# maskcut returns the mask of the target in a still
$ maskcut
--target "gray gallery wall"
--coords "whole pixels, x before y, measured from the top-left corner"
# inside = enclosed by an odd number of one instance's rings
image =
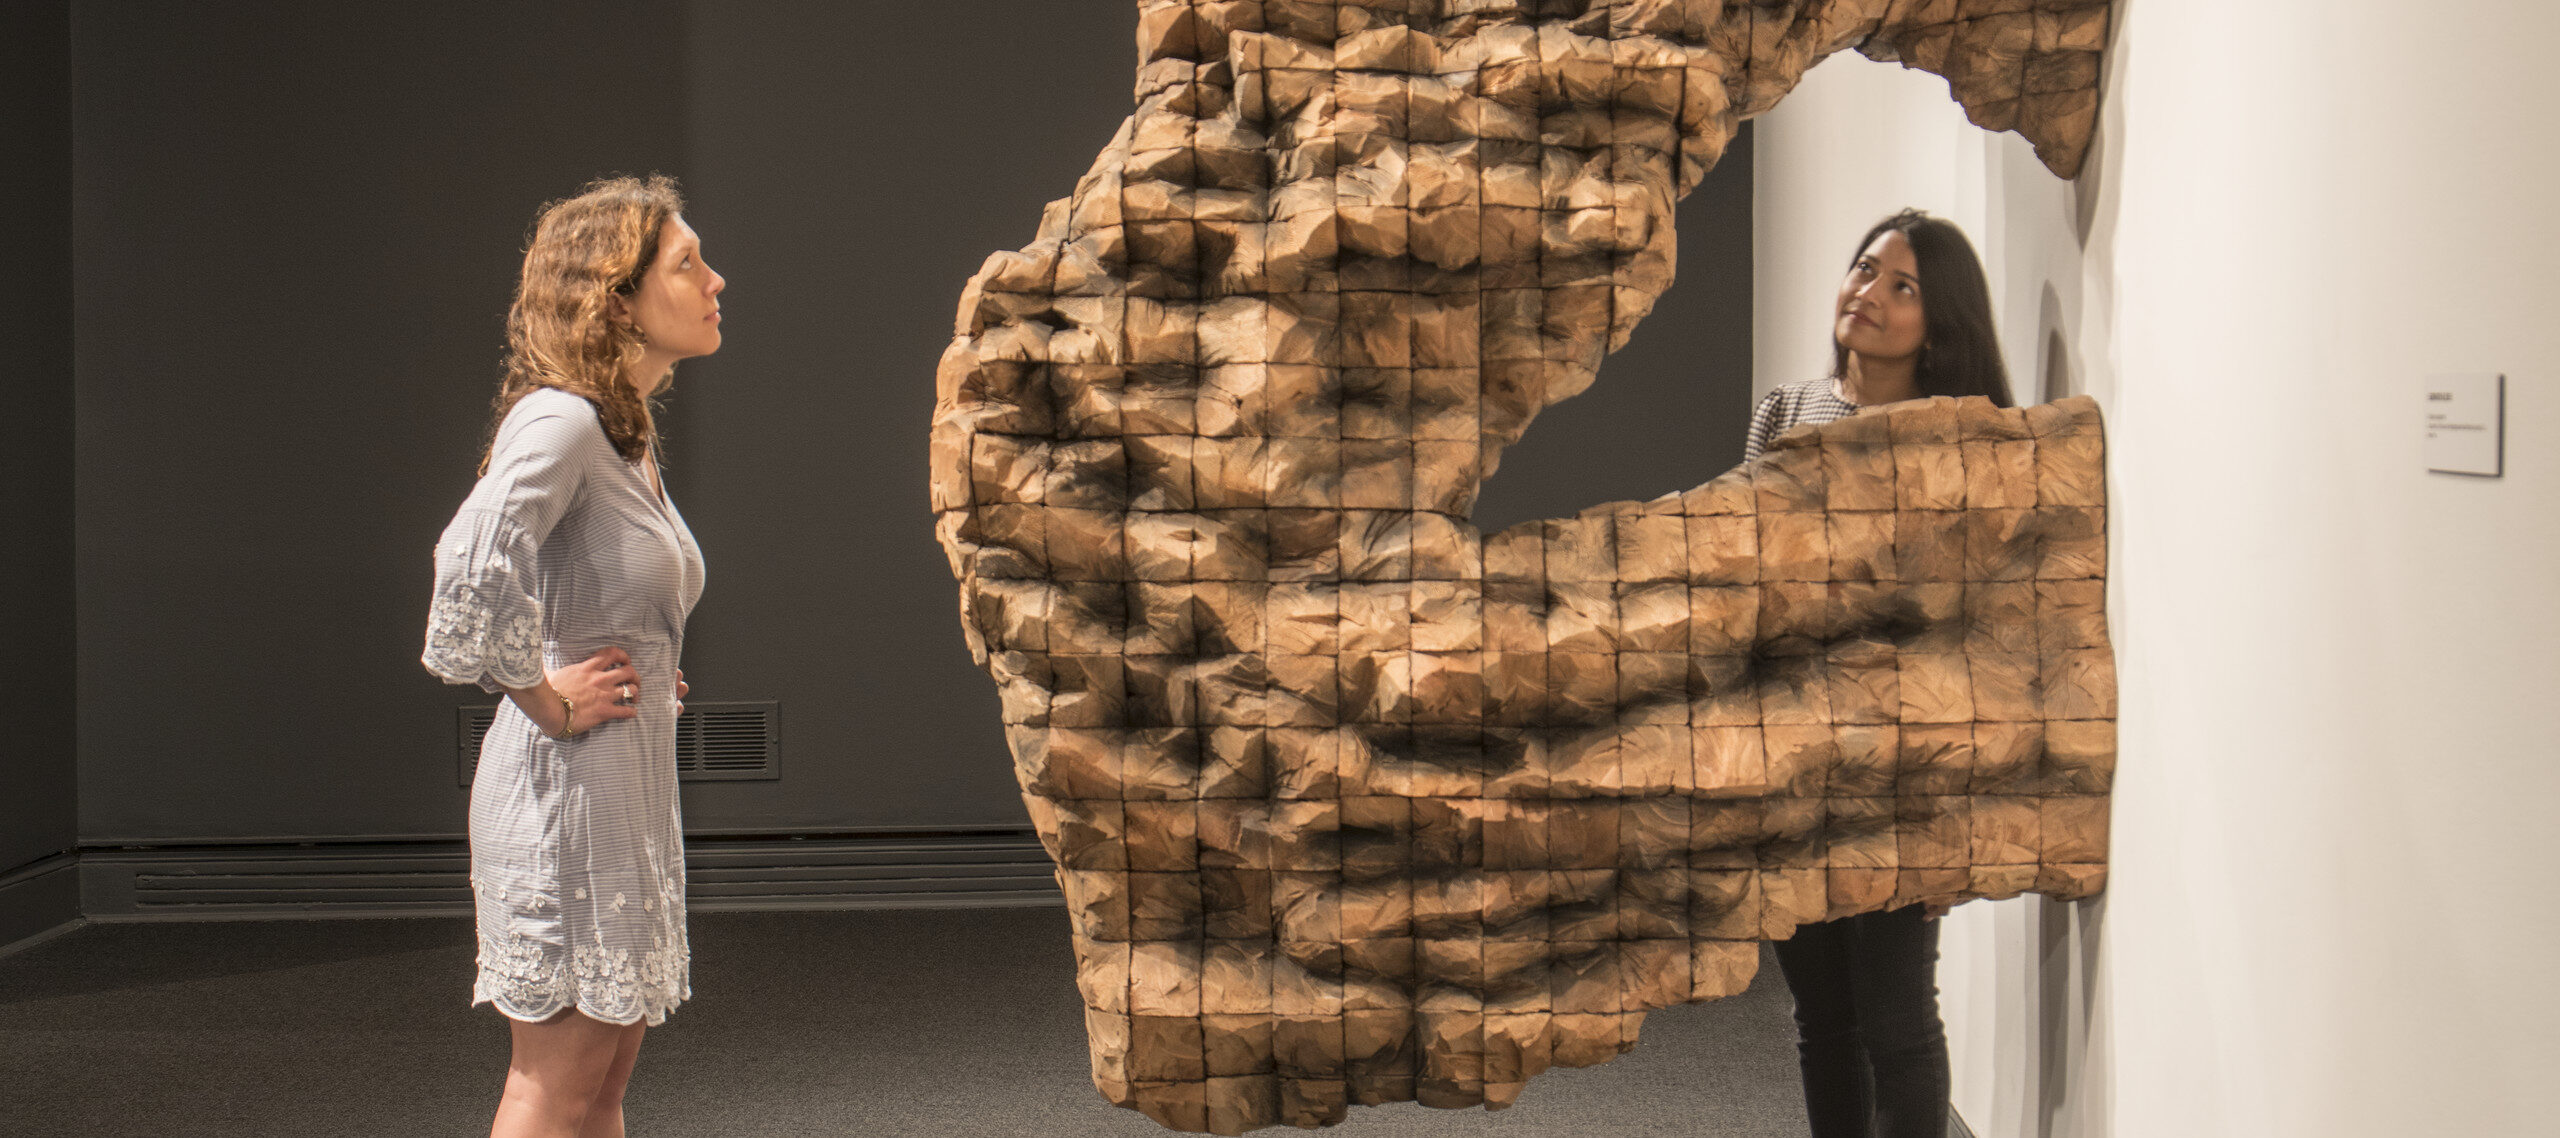
[[[263,5],[258,11],[164,0],[72,4],[77,378],[77,455],[58,445],[50,467],[77,466],[78,840],[88,844],[453,835],[462,828],[453,710],[479,693],[440,686],[415,664],[435,534],[472,481],[519,243],[536,205],[603,171],[664,171],[684,179],[709,261],[729,277],[723,353],[681,368],[667,419],[672,486],[708,555],[709,589],[692,622],[686,664],[698,701],[777,699],[784,710],[783,780],[688,786],[687,824],[705,832],[816,832],[1022,824],[989,684],[966,658],[923,487],[933,371],[961,284],[989,251],[1026,243],[1045,200],[1065,194],[1129,109],[1132,7],[1123,0],[952,0],[934,14],[825,0]],[[1550,413],[1489,488],[1480,519],[1496,523],[1692,486],[1737,460],[1749,390],[1749,146],[1682,208],[1682,282],[1590,393]]]
[[[76,896],[63,854],[75,845],[74,654],[72,531],[72,266],[70,238],[72,163],[67,3],[25,0],[0,6],[0,156],[0,314],[0,461],[0,542],[0,662],[0,769],[8,776],[0,797],[0,945],[40,932],[76,915]]]
[[[686,96],[682,5],[674,2],[235,5],[118,0],[74,5],[78,478],[80,834],[86,842],[458,832],[453,706],[461,702],[417,665],[432,541],[472,479],[519,245],[533,205],[602,170],[682,168]]]

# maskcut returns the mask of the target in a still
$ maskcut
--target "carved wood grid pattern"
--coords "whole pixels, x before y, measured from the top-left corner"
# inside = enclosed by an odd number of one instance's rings
[[[2076,170],[2093,119],[2104,0],[1431,0],[1139,3],[1138,108],[1025,250],[995,254],[969,284],[938,380],[932,495],[971,646],[998,682],[1018,775],[1069,902],[1097,1087],[1173,1129],[1220,1132],[1340,1122],[1351,1103],[1508,1104],[1547,1066],[1599,1063],[1632,1045],[1645,1009],[1741,991],[1758,947],[1806,922],[1921,901],[2093,892],[2101,885],[2115,708],[2104,620],[2102,438],[2090,400],[2003,411],[1978,400],[1915,403],[1784,436],[1762,460],[1687,493],[1481,535],[1467,522],[1480,484],[1541,408],[1581,391],[1671,280],[1673,205],[1716,160],[1741,119],[1770,108],[1815,60],[1846,47],[1942,73],[1978,124],[2023,132],[2058,171]]]

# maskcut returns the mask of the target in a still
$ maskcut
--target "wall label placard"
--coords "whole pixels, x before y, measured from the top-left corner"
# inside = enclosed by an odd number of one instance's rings
[[[2429,471],[2489,477],[2503,477],[2504,376],[2500,373],[2437,373],[2426,378],[2425,457]]]

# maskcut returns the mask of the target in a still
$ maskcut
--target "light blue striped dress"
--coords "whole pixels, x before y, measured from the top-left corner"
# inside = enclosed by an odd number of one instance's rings
[[[679,512],[653,490],[643,468],[618,456],[585,398],[545,387],[514,405],[497,433],[489,467],[441,536],[423,663],[447,682],[520,689],[609,645],[628,651],[640,675],[639,717],[605,722],[569,740],[550,739],[507,700],[485,738],[472,787],[469,826],[480,950],[474,997],[519,1020],[541,1020],[571,1006],[609,1023],[657,1022],[690,994],[684,868],[675,761],[675,682],[684,624],[703,587],[701,555]]]

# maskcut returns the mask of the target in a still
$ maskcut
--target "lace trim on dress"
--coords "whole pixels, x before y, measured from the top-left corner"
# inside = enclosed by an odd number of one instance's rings
[[[542,680],[542,606],[531,594],[530,582],[521,581],[513,552],[525,537],[514,521],[494,512],[479,512],[463,541],[438,550],[438,582],[431,604],[422,664],[449,682],[520,688],[532,687]]]
[[[561,949],[527,937],[482,935],[473,1003],[487,1002],[514,1019],[539,1022],[572,1005],[593,1019],[614,1024],[645,1022],[657,1027],[672,1009],[689,997],[689,948],[682,938],[639,951],[609,948],[600,943]]]

